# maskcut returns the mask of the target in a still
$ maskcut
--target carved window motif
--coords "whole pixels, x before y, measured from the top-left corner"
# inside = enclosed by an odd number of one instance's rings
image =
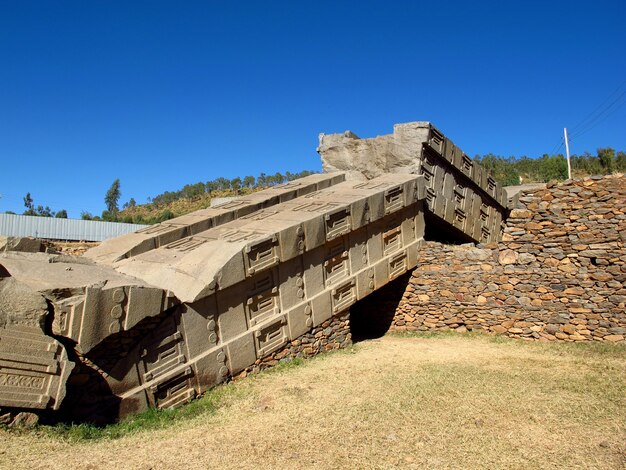
[[[454,225],[458,227],[462,227],[465,222],[466,218],[466,212],[459,208],[456,208],[454,214]]]
[[[257,354],[259,358],[263,357],[277,349],[285,343],[287,339],[286,328],[285,329],[286,319],[283,317],[255,331],[255,338],[257,349]]]
[[[454,189],[454,197],[457,204],[463,204],[464,200],[465,200],[466,188],[459,184],[457,184]]]
[[[489,217],[489,206],[488,206],[485,204],[481,204],[480,211],[480,218],[481,222],[487,222],[487,221]]]
[[[430,129],[430,134],[428,142],[431,147],[438,152],[442,154],[444,139],[443,135],[433,128]]]
[[[321,191],[317,190],[319,191],[314,191],[303,196],[302,197],[306,199],[316,198],[318,196],[323,192]]]
[[[435,191],[431,188],[427,188],[426,191],[426,199],[429,206],[430,207],[432,208],[436,195]]]
[[[254,245],[249,246],[246,248],[248,275],[250,275],[274,265],[277,264],[279,259],[277,251],[277,237],[273,236]]]
[[[289,182],[287,183],[286,183],[274,186],[274,189],[289,189],[296,188],[302,186],[302,183],[298,182]]]
[[[406,271],[407,267],[407,259],[406,252],[402,252],[392,257],[389,261],[389,279],[393,279],[397,277]]]
[[[328,286],[348,276],[349,272],[349,254],[345,247],[343,237],[328,247],[326,257],[324,263],[325,284]]]
[[[481,230],[481,241],[488,241],[490,238],[490,234],[491,236],[490,230],[486,227],[482,227]]]
[[[191,382],[193,375],[193,371],[191,367],[187,367],[182,371],[174,376],[160,383],[150,387],[150,391],[153,405],[160,409],[164,409],[171,408],[195,398],[196,392]]]
[[[256,277],[253,283],[253,286],[251,292],[253,294],[257,294],[264,291],[271,289],[275,286],[273,279],[273,274],[270,270],[269,272],[263,274]]]
[[[492,192],[495,191],[496,187],[496,182],[490,175],[487,179],[487,185],[488,191]]]
[[[425,183],[430,186],[432,187],[434,180],[434,171],[431,170],[425,167],[422,167],[422,174],[424,178]]]
[[[265,219],[274,215],[279,211],[266,209],[265,210],[261,210],[244,216],[239,217],[240,219],[251,220],[256,220],[256,221]]]
[[[236,200],[234,201],[227,201],[220,204],[218,204],[212,207],[212,209],[228,210],[243,206],[249,204],[249,201],[243,200]]]
[[[235,242],[253,240],[261,237],[263,234],[254,231],[238,229],[228,229],[221,232],[219,238],[224,240],[228,242]]]
[[[187,252],[192,250],[198,247],[207,241],[206,239],[194,237],[189,237],[170,243],[163,248],[168,249],[174,249],[181,252]]]
[[[183,343],[183,338],[181,333],[177,329],[176,323],[173,319],[169,319],[162,324],[151,336],[152,340],[144,344],[141,350],[141,357],[143,361],[144,368],[143,381],[148,382],[166,373],[180,364],[185,362],[186,359],[182,349]]]
[[[386,182],[366,181],[366,182],[359,183],[353,186],[353,189],[381,189],[385,187],[389,187],[392,183]]]
[[[436,172],[437,164],[437,160],[432,151],[428,149],[424,149],[424,157],[422,163],[422,173],[426,181],[432,181]]]
[[[249,321],[251,326],[255,325],[276,314],[279,313],[278,298],[278,287],[274,287],[259,294],[255,294],[249,297],[246,303],[246,309]]]
[[[174,229],[184,227],[179,225],[169,224],[159,224],[151,226],[139,230],[134,233],[142,234],[160,234]]]
[[[356,301],[356,296],[355,281],[350,281],[332,290],[332,294],[333,312],[337,313],[345,309],[351,305]]]
[[[402,238],[401,227],[398,225],[389,229],[383,233],[383,251],[384,255],[388,255],[402,248]]]
[[[403,207],[403,199],[404,191],[402,186],[398,186],[385,192],[385,213],[388,214],[398,210]]]
[[[338,205],[337,203],[333,203],[318,201],[300,204],[292,209],[294,211],[319,212],[325,212],[329,210],[337,207]]]
[[[436,162],[435,158],[432,153],[432,151],[427,151],[425,152],[424,165],[426,166],[432,171],[434,172],[434,168],[436,167]]]
[[[331,240],[350,231],[351,229],[350,212],[349,208],[346,208],[325,216],[326,222],[326,236],[327,240]]]
[[[463,154],[462,159],[462,166],[461,170],[465,172],[468,176],[471,172],[473,167],[473,163],[469,156],[465,154]]]

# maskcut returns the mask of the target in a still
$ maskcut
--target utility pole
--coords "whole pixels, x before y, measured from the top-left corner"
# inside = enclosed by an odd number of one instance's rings
[[[567,132],[567,128],[564,128],[564,137],[566,149],[567,163],[568,175],[568,179],[572,179],[571,168],[570,155],[568,137]]]

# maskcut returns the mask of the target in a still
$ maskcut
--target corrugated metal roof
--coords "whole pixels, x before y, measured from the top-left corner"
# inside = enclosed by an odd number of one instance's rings
[[[7,236],[26,236],[49,239],[95,241],[101,241],[138,230],[146,225],[72,219],[67,219],[7,214],[0,214],[0,235]]]

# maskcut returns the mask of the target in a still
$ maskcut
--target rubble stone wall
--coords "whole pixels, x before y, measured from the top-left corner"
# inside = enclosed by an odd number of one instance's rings
[[[420,263],[413,273],[395,313],[391,328],[397,330],[479,330],[532,340],[597,341],[625,342],[626,333],[626,176],[621,175],[608,177],[592,177],[522,192],[518,206],[511,212],[502,242],[488,245],[444,245],[432,242],[426,243],[421,250]]]

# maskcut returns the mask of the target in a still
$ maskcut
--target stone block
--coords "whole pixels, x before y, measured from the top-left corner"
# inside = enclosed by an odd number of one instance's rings
[[[6,252],[10,251],[15,252],[19,252],[36,253],[45,251],[45,247],[42,240],[31,237],[12,237],[0,236],[0,252]]]
[[[67,378],[75,365],[68,359],[65,349],[59,342],[43,333],[39,327],[19,326],[14,325],[0,329],[0,403],[7,407],[43,410],[47,409],[58,410],[65,396]]]

